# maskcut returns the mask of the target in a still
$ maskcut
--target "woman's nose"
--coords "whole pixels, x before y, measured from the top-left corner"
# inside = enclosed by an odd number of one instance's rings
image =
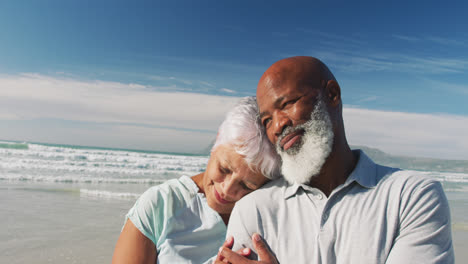
[[[235,182],[231,179],[227,179],[223,182],[222,187],[223,191],[227,199],[228,198],[230,200],[236,199],[235,198],[237,194],[237,189]]]

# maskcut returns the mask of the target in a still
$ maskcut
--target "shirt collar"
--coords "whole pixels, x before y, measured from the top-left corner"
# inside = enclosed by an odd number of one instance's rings
[[[355,149],[357,150],[353,150],[353,153],[358,155],[358,161],[354,169],[345,182],[344,185],[347,185],[354,181],[355,181],[362,186],[368,188],[372,188],[376,186],[378,182],[377,177],[377,167],[375,163],[360,149]]]
[[[358,156],[358,161],[354,169],[347,179],[343,185],[346,186],[350,184],[355,181],[360,185],[366,188],[371,188],[375,187],[377,183],[376,170],[376,165],[361,149],[357,149],[352,152]],[[283,177],[284,182],[285,180],[286,188],[284,194],[284,199],[287,199],[295,195],[300,189],[307,190],[311,189],[311,187],[305,184],[291,183],[287,182]]]
[[[303,184],[294,183],[292,184],[288,182],[284,179],[282,179],[286,182],[286,186],[287,186],[284,193],[284,199],[287,199],[295,195],[299,190]]]

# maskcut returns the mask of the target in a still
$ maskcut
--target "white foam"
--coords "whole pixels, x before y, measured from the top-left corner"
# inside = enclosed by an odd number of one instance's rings
[[[80,189],[80,196],[96,197],[99,198],[112,199],[116,198],[121,199],[134,199],[138,198],[141,194],[134,193],[120,192],[113,192],[102,190],[98,190]]]
[[[47,146],[36,144],[29,144],[29,149],[0,149],[0,179],[7,180],[61,182],[90,182],[94,183],[109,182],[129,183],[138,182],[152,183],[164,179],[178,177],[182,175],[196,175],[205,169],[208,160],[208,156],[190,156],[111,150],[79,149],[60,147]]]
[[[40,175],[42,174],[34,175],[24,175],[8,173],[0,173],[0,180],[11,181],[31,181],[35,182],[62,183],[90,183],[95,184],[108,183],[131,184],[153,184],[151,185],[159,184],[164,182],[168,179],[177,177],[180,175],[169,175],[173,177],[167,177],[163,179],[151,178],[121,178],[99,177],[72,176],[62,176]]]
[[[436,172],[428,171],[430,172],[420,171],[415,171],[415,173],[421,174],[431,178],[437,179],[437,180],[442,182],[461,183],[468,183],[468,174],[464,173],[460,173],[442,172]]]

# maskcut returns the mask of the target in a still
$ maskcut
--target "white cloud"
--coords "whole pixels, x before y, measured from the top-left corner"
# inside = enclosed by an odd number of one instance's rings
[[[224,88],[222,88],[221,91],[228,93],[229,93],[233,94],[237,92],[235,91],[230,89]]]
[[[397,34],[393,34],[392,37],[403,40],[411,42],[415,42],[420,40],[420,39],[413,36],[409,36]]]
[[[84,81],[72,79],[58,78],[35,74],[24,74],[13,76],[0,76],[0,139],[10,139],[75,144],[188,152],[206,148],[215,137],[216,131],[226,112],[238,101],[239,97],[216,96],[192,93],[168,92],[158,92],[156,88],[137,84],[97,81]],[[393,154],[456,159],[468,159],[468,139],[465,135],[468,130],[468,117],[460,116],[390,112],[362,109],[345,106],[344,111],[345,126],[350,143],[354,145],[365,145],[379,148]],[[372,96],[362,100],[374,100]]]
[[[225,111],[234,105],[238,98],[188,93],[157,92],[153,87],[149,87],[139,84],[97,81],[81,81],[69,79],[54,78],[42,75],[32,74],[24,74],[19,76],[0,76],[0,112],[7,113],[11,116],[17,116],[23,119],[48,118],[83,121],[100,122],[137,123],[192,129],[216,130],[218,123],[223,118]]]
[[[47,119],[68,120],[106,124],[115,126],[116,124],[127,125],[141,129],[145,126],[147,131],[158,129],[173,130],[180,134],[182,131],[194,133],[209,133],[213,137],[227,110],[233,106],[239,98],[233,97],[206,95],[193,93],[157,92],[155,87],[148,87],[140,84],[98,81],[85,81],[63,78],[57,78],[35,74],[23,74],[14,76],[0,76],[0,114],[0,119],[7,120],[28,120]],[[0,137],[12,138],[2,131]],[[127,136],[132,137],[131,133]]]
[[[375,53],[346,50],[339,51],[317,50],[312,53],[312,55],[321,59],[328,65],[345,72],[355,73],[364,72],[400,72],[422,74],[462,73],[468,69],[468,60],[461,57],[453,58],[441,58],[425,56],[421,57],[414,56],[401,53]]]
[[[393,154],[413,156],[419,156],[452,159],[468,159],[468,138],[465,136],[468,131],[468,117],[462,116],[435,114],[423,114],[380,111],[346,107],[344,110],[345,127],[350,144],[372,146]]]
[[[434,42],[438,44],[456,46],[466,46],[467,44],[466,42],[454,39],[453,39],[438,37],[430,36],[432,37],[427,37],[428,40]]]

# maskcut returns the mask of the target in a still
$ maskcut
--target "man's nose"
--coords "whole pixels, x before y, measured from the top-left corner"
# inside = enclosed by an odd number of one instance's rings
[[[291,126],[292,126],[292,122],[290,118],[285,114],[280,112],[278,112],[273,122],[274,129],[275,143],[280,135],[281,135],[286,127]]]

